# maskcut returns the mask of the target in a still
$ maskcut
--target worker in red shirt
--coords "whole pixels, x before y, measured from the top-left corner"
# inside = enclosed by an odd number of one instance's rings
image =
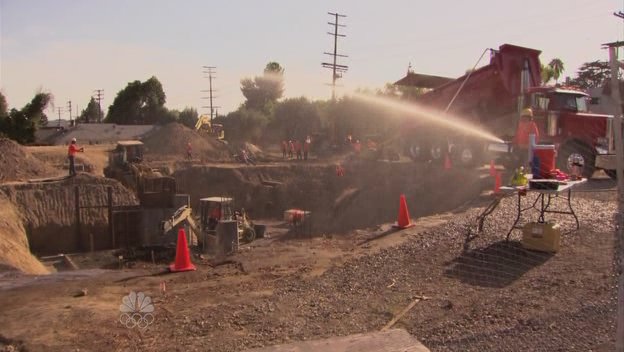
[[[78,148],[76,138],[73,138],[68,148],[69,170],[69,176],[74,176],[77,174],[75,168],[75,156],[77,152],[84,152],[84,148]]]
[[[307,136],[303,146],[304,160],[307,160],[310,149],[311,143],[311,137],[309,136]]]
[[[288,147],[286,140],[283,140],[281,144],[282,156],[283,154],[283,159],[286,159]]]
[[[209,219],[208,226],[209,230],[215,230],[217,225],[219,222],[221,218],[221,205],[219,204],[214,207],[211,211],[209,215]]]
[[[535,143],[538,144],[539,134],[539,130],[533,118],[533,113],[530,108],[526,108],[521,113],[520,120],[517,127],[516,133],[513,140],[515,146],[514,150],[522,164],[524,164],[528,157],[528,150],[530,145],[529,136],[531,134],[535,135]]]
[[[187,144],[187,159],[190,160],[192,159],[192,147],[190,141]]]
[[[299,140],[295,140],[295,146],[296,156],[297,160],[301,160],[302,158],[302,145],[300,141]]]
[[[292,140],[289,140],[289,159],[292,159],[295,152],[295,146]]]

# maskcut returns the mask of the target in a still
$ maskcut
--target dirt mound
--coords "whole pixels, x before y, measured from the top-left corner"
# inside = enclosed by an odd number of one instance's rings
[[[7,138],[0,138],[0,164],[2,168],[0,172],[0,182],[24,180],[31,178],[44,177],[57,175],[58,171],[54,169],[28,152],[21,146],[17,143]]]
[[[47,269],[30,253],[29,246],[25,230],[21,222],[13,205],[9,202],[7,198],[0,194],[0,272],[3,268],[16,269],[28,274],[44,274],[48,273]]]
[[[145,146],[145,157],[149,160],[159,156],[174,156],[181,159],[186,158],[187,148],[187,143],[191,144],[193,158],[197,158],[203,161],[220,161],[227,160],[229,156],[227,147],[213,137],[203,135],[179,123],[171,123],[157,129],[142,139]]]

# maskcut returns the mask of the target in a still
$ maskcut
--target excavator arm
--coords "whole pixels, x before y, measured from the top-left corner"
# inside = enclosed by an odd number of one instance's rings
[[[168,220],[164,221],[162,229],[164,235],[170,231],[176,227],[176,226],[185,221],[188,223],[194,233],[199,234],[199,229],[196,224],[192,217],[192,209],[185,205],[176,210],[176,211]]]

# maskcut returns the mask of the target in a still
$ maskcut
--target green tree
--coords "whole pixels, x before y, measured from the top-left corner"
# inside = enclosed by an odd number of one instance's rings
[[[76,120],[83,123],[88,123],[97,122],[100,118],[102,112],[100,109],[98,104],[92,96],[86,108],[82,111],[80,115]]]
[[[113,103],[109,108],[106,120],[107,122],[121,124],[146,124],[167,123],[175,120],[175,115],[168,111],[164,106],[166,101],[166,97],[161,84],[156,77],[152,77],[144,82],[136,81],[128,83],[128,85],[118,93]]]
[[[193,108],[188,107],[179,113],[178,120],[180,123],[192,129],[195,129],[195,125],[197,122],[198,118],[198,114],[197,110]]]
[[[274,118],[268,129],[272,135],[268,138],[273,140],[292,139],[296,139],[303,140],[306,136],[311,135],[319,131],[321,126],[320,115],[317,106],[305,98],[301,97],[299,98],[290,98],[276,104],[274,114]]]
[[[593,87],[602,87],[611,77],[610,67],[607,61],[596,60],[591,62],[584,63],[579,69],[576,77],[571,80],[571,84],[580,88],[585,89]]]
[[[244,104],[245,108],[257,110],[269,114],[274,104],[282,97],[284,90],[284,83],[283,79],[284,69],[276,62],[269,62],[265,68],[262,76],[257,76],[253,78],[245,78],[241,80],[241,91],[246,99]]]
[[[267,115],[260,111],[242,107],[237,110],[228,114],[226,117],[219,117],[215,122],[223,124],[228,141],[238,142],[245,141],[250,141],[254,143],[260,142],[265,129],[269,122],[269,119]]]
[[[6,118],[8,114],[8,105],[5,96],[0,91],[0,119]]]
[[[553,78],[554,74],[554,73],[551,67],[548,65],[541,64],[540,70],[541,75],[542,83],[545,84],[551,80]]]
[[[561,73],[565,70],[563,62],[559,58],[555,58],[550,61],[548,65],[552,71],[552,76],[555,80],[555,84],[557,84],[560,77]]]
[[[22,144],[34,142],[35,137],[34,134],[37,126],[43,121],[47,121],[47,117],[44,112],[51,100],[51,94],[47,93],[37,93],[33,99],[20,110],[12,109],[7,114],[6,109],[8,108],[4,96],[1,96],[0,113],[0,132],[10,138]]]

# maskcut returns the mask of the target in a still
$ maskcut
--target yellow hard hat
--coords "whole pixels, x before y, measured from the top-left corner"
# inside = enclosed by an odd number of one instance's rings
[[[533,113],[531,108],[526,108],[522,110],[521,115],[522,116],[533,117]]]

